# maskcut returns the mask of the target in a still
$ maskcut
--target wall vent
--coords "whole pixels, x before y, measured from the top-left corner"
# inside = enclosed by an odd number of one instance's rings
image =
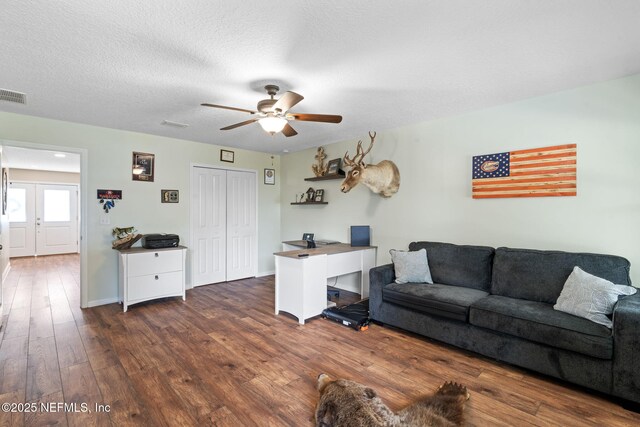
[[[26,94],[18,92],[5,89],[0,89],[0,101],[5,101],[18,103],[22,104],[26,104]]]
[[[161,124],[163,125],[176,127],[181,128],[185,128],[189,126],[189,124],[171,121],[167,120],[163,120]]]

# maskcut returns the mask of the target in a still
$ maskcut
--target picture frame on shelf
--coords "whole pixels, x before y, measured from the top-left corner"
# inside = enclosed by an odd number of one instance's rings
[[[275,169],[271,169],[265,168],[264,171],[264,184],[269,185],[275,185]]]
[[[132,180],[139,181],[154,182],[155,166],[154,168],[155,159],[155,155],[150,153],[133,152],[132,161]]]
[[[220,161],[232,163],[234,163],[235,158],[234,151],[221,149],[220,152]]]
[[[161,203],[179,203],[179,190],[161,190]]]
[[[314,201],[317,202],[323,202],[324,194],[324,189],[316,189],[315,192]]]
[[[326,176],[330,176],[339,174],[339,172],[341,164],[341,158],[335,158],[337,159],[330,160],[327,165],[327,171]]]

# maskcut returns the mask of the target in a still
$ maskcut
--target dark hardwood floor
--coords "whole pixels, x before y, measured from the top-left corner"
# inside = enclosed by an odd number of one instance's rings
[[[31,412],[0,411],[0,425],[141,426],[187,425],[256,426],[310,426],[317,397],[314,383],[321,372],[371,385],[391,408],[398,409],[450,379],[469,387],[468,424],[472,426],[628,426],[640,424],[640,414],[626,411],[609,399],[566,384],[387,327],[374,325],[362,333],[318,317],[301,326],[291,315],[273,315],[274,280],[272,276],[206,286],[187,291],[187,300],[172,298],[132,306],[125,314],[118,303],[84,310],[79,309],[79,273],[77,255],[12,259],[12,269],[4,285],[5,308],[0,349],[0,403],[30,404]],[[340,304],[358,299],[354,295],[342,291]],[[77,405],[66,410],[55,405],[62,402]],[[39,403],[48,404],[57,411],[43,411]],[[96,411],[96,405],[108,405],[109,411]]]

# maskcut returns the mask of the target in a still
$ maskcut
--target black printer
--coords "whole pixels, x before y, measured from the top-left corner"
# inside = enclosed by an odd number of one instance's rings
[[[149,249],[156,249],[176,247],[179,245],[179,236],[175,234],[170,234],[160,233],[158,234],[147,234],[142,237],[142,247]]]

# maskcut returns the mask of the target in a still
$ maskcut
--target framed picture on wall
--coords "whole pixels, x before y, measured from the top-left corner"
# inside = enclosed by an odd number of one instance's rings
[[[179,190],[163,190],[165,189],[161,190],[161,203],[179,203]]]
[[[264,171],[264,184],[271,185],[275,185],[275,169],[269,169],[265,168]]]
[[[132,180],[154,182],[154,163],[155,155],[149,153],[133,152],[132,169]]]
[[[227,150],[221,149],[220,152],[220,161],[228,162],[230,163],[234,163],[234,151]]]

